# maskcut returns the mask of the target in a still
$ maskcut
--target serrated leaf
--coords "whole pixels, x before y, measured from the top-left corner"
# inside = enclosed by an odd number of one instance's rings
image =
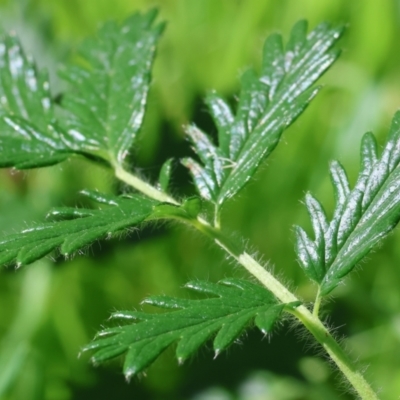
[[[335,193],[336,205],[332,219],[327,226],[323,217],[322,223],[317,224],[313,223],[314,232],[316,239],[308,242],[303,240],[303,248],[298,247],[300,262],[307,275],[321,285],[320,289],[321,295],[329,294],[371,249],[391,231],[396,226],[400,219],[400,111],[394,116],[387,140],[381,156],[377,156],[377,145],[374,137],[370,132],[364,135],[361,145],[361,163],[360,172],[354,187],[350,187],[344,168],[337,162],[331,163],[331,178]],[[312,220],[316,221],[320,219],[323,212],[320,207],[313,209],[308,208]],[[316,274],[309,265],[324,265],[324,274]],[[310,261],[303,254],[312,254],[316,256]],[[324,242],[324,248],[320,251],[314,251]],[[323,242],[319,238],[323,233]]]
[[[91,359],[95,363],[101,363],[120,354],[121,346],[125,347],[127,354],[124,365],[124,374],[129,378],[133,375],[138,373],[148,366],[170,345],[177,342],[176,355],[181,363],[190,356],[209,339],[215,336],[213,343],[214,351],[218,354],[234,342],[248,325],[256,318],[262,330],[271,330],[275,322],[280,318],[284,305],[278,304],[274,297],[267,289],[246,281],[235,279],[226,279],[217,284],[198,281],[188,283],[186,287],[215,297],[197,300],[185,300],[162,296],[152,297],[145,302],[158,306],[178,310],[159,314],[140,313],[125,311],[114,314],[116,318],[141,320],[131,325],[122,325],[100,333],[94,341],[85,347],[84,351],[91,350],[95,352]]]
[[[271,308],[262,313],[260,313],[256,316],[255,321],[255,325],[265,334],[271,332],[275,323],[279,318],[282,311],[284,307],[284,305],[279,305],[281,306],[273,307]]]
[[[377,153],[378,153],[376,140],[374,136],[371,132],[367,132],[362,138],[361,149],[361,162],[362,168],[361,166],[362,171],[366,174],[370,174],[370,172],[377,161],[378,157]]]
[[[301,21],[294,27],[287,47],[284,49],[281,36],[276,34],[269,37],[265,43],[261,74],[257,75],[252,69],[244,73],[241,80],[241,91],[235,114],[226,102],[214,92],[209,95],[206,100],[218,130],[218,147],[198,127],[191,125],[186,128],[186,132],[201,163],[189,158],[183,160],[183,164],[189,169],[199,193],[205,199],[215,203],[220,209],[225,201],[235,195],[250,179],[260,164],[272,151],[278,143],[282,133],[303,111],[319,90],[313,86],[316,80],[333,64],[339,53],[331,48],[343,32],[341,27],[331,28],[326,24],[321,24],[306,36],[307,22]]]
[[[324,259],[321,254],[318,250],[317,244],[310,239],[306,233],[301,227],[295,226],[296,238],[296,251],[301,265],[309,277],[315,281],[319,282],[323,278],[325,274],[325,270]]]
[[[96,240],[110,237],[114,234],[138,225],[146,219],[150,217],[159,203],[138,194],[128,198],[106,195],[95,192],[85,191],[85,195],[98,202],[108,204],[104,209],[79,209],[67,208],[55,209],[49,213],[49,217],[56,221],[39,224],[32,228],[24,230],[20,233],[9,235],[0,239],[0,264],[15,262],[19,265],[29,264],[39,259],[59,247],[62,254],[67,255],[75,252]]]
[[[0,237],[0,266],[14,262],[19,266],[29,264],[43,257],[58,247],[61,254],[67,256],[98,240],[112,237],[139,225],[145,221],[153,221],[163,219],[177,219],[185,222],[196,219],[201,207],[201,200],[196,197],[189,197],[180,205],[175,205],[168,203],[162,203],[139,194],[120,196],[116,196],[93,191],[85,190],[80,193],[88,198],[97,203],[105,205],[107,207],[95,209],[66,207],[55,208],[46,215],[49,222],[38,224],[19,233]]]
[[[315,235],[315,239],[318,251],[320,252],[323,251],[325,243],[325,233],[328,229],[328,221],[324,210],[321,204],[311,194],[307,194],[305,200],[306,205],[310,216],[312,225]],[[322,253],[322,257],[324,260],[324,256]]]
[[[148,304],[159,307],[159,308],[174,309],[180,309],[185,308],[191,305],[192,304],[192,300],[188,299],[180,299],[167,296],[153,296],[144,300],[143,300],[142,304]]]
[[[25,55],[17,38],[12,35],[5,35],[0,42],[0,167],[13,167],[21,169],[51,165],[63,161],[71,154],[71,150],[66,145],[63,140],[63,131],[57,124],[54,114],[54,105],[50,93],[48,76],[46,71],[38,71],[34,62]]]
[[[136,13],[121,24],[110,22],[100,29],[96,38],[85,41],[81,48],[83,63],[64,69],[60,75],[72,85],[72,92],[63,93],[61,106],[65,109],[60,115],[56,116],[56,105],[51,96],[47,72],[38,70],[34,62],[25,55],[17,38],[11,35],[3,37],[0,43],[0,167],[13,167],[21,169],[49,166],[63,161],[73,154],[82,154],[91,159],[102,160],[112,164],[121,164],[128,153],[142,124],[150,81],[151,66],[155,50],[155,44],[164,26],[153,24],[157,12],[153,11],[146,14]]]
[[[86,40],[81,47],[80,54],[85,62],[85,66],[74,65],[61,71],[61,76],[71,84],[74,91],[63,96],[62,105],[69,112],[65,118],[65,126],[69,135],[68,142],[72,148],[104,157],[112,163],[121,164],[127,155],[142,125],[150,82],[152,61],[154,56],[156,43],[163,29],[163,24],[153,25],[157,12],[154,10],[145,14],[136,13],[119,25],[114,22],[107,23],[98,32],[96,38]]]

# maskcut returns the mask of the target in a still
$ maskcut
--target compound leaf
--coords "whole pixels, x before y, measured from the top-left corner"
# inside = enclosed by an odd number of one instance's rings
[[[306,36],[307,26],[306,21],[301,21],[293,28],[289,42],[285,50],[280,35],[272,35],[266,40],[264,48],[261,74],[258,76],[254,70],[249,70],[244,73],[241,80],[241,91],[235,114],[227,103],[214,92],[209,94],[206,100],[218,130],[218,146],[203,132],[195,125],[186,126],[186,132],[201,163],[188,157],[181,162],[189,169],[201,197],[215,203],[219,209],[226,200],[235,195],[250,179],[260,164],[272,151],[278,143],[282,133],[303,111],[319,90],[313,86],[316,81],[335,61],[339,53],[331,48],[342,34],[342,27],[331,28],[328,24],[321,24]]]
[[[285,305],[278,303],[274,297],[267,289],[244,280],[232,279],[224,279],[217,284],[199,281],[187,283],[187,288],[213,296],[205,299],[194,300],[184,299],[177,299],[166,296],[156,296],[147,298],[144,302],[158,307],[175,310],[170,312],[155,314],[140,312],[123,311],[113,314],[113,318],[131,320],[132,324],[105,329],[98,334],[94,341],[85,347],[85,351],[91,350],[95,352],[91,360],[97,364],[125,353],[124,373],[128,379],[133,375],[138,373],[148,366],[170,345],[177,343],[176,356],[181,363],[195,352],[207,341],[214,336],[213,347],[216,355],[227,348],[238,338],[255,318],[256,324],[265,333],[270,332],[276,322],[280,318]]]
[[[320,284],[321,294],[326,295],[330,293],[370,250],[396,226],[400,219],[400,111],[394,117],[382,155],[378,158],[376,140],[372,133],[366,133],[362,139],[361,148],[361,169],[355,185],[351,188],[344,168],[336,161],[331,163],[331,179],[335,194],[336,204],[332,220],[328,222],[324,211],[320,203],[309,194],[306,195],[306,203],[313,227],[315,239],[311,240],[301,228],[296,227],[297,245],[297,253],[302,267],[310,278]]]

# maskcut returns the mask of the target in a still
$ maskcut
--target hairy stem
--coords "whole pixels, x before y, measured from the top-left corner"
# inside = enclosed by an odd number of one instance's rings
[[[319,342],[353,387],[355,392],[359,395],[361,399],[368,400],[378,400],[378,397],[367,381],[365,379],[362,374],[354,365],[348,356],[320,320],[315,316],[304,306],[300,306],[292,312],[304,325],[313,335],[318,342]]]
[[[290,312],[302,323],[326,351],[353,387],[356,393],[364,400],[378,400],[377,396],[362,374],[353,363],[318,317],[318,313],[321,299],[318,291],[313,313],[310,312],[306,307],[302,305]],[[200,218],[188,221],[194,227],[208,236],[229,254],[251,274],[255,277],[283,303],[296,302],[300,300],[277,279],[244,250],[242,246],[235,243],[226,237],[219,228],[219,224],[215,227],[211,226],[208,222]],[[178,202],[162,192],[119,167],[116,170],[116,176],[123,181],[148,196],[156,200],[175,204],[179,204]]]
[[[298,318],[322,346],[345,376],[359,396],[365,400],[378,400],[377,396],[360,371],[359,372],[350,359],[326,328],[316,314],[311,313],[305,306],[299,306],[291,313]],[[203,221],[198,221],[197,228],[213,238],[216,243],[225,250],[233,257],[250,273],[255,277],[281,301],[287,303],[299,301],[299,299],[291,292],[269,272],[264,268],[252,257],[244,251],[235,248],[230,241],[224,239],[220,231],[209,226],[205,226]],[[321,299],[318,292],[316,310],[318,310]]]
[[[115,170],[115,174],[117,178],[149,197],[162,202],[168,202],[174,204],[179,204],[178,202],[164,192],[160,191],[153,186],[144,181],[136,176],[130,173],[123,169],[120,165],[114,166]]]

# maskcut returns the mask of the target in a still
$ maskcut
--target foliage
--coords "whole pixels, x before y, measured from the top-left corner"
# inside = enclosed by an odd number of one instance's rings
[[[135,195],[129,198],[110,196],[84,190],[83,194],[100,203],[110,206],[104,209],[65,208],[57,208],[49,212],[48,217],[54,220],[25,230],[20,233],[7,236],[1,243],[0,259],[3,264],[16,261],[18,266],[29,264],[43,257],[59,246],[61,254],[68,256],[98,239],[107,237],[111,238],[113,234],[117,233],[127,228],[131,228],[141,223],[152,214],[157,202],[139,195]]]
[[[199,281],[190,282],[186,284],[187,288],[217,297],[199,300],[179,299],[166,296],[155,296],[145,299],[144,303],[167,309],[178,309],[172,313],[155,314],[127,311],[120,311],[113,314],[111,318],[124,320],[141,321],[134,324],[105,329],[98,334],[99,338],[85,348],[85,350],[96,350],[91,360],[95,363],[103,362],[127,351],[124,367],[124,373],[127,378],[142,371],[164,350],[174,342],[179,341],[176,350],[176,358],[181,363],[190,356],[214,334],[213,346],[216,356],[234,342],[242,333],[252,320],[259,329],[265,334],[271,332],[273,326],[280,316],[285,306],[277,303],[273,295],[264,288],[243,280],[231,279],[226,279],[216,284]]]
[[[400,203],[398,195],[399,175],[398,167],[400,159],[400,113],[396,112],[386,143],[380,159],[377,154],[377,143],[372,133],[366,133],[362,139],[361,150],[361,171],[352,191],[346,173],[340,163],[336,161],[331,163],[331,178],[335,191],[336,205],[332,220],[328,222],[326,214],[320,203],[309,193],[306,197],[306,204],[312,223],[315,236],[314,242],[310,239],[302,228],[296,227],[297,239],[297,250],[301,264],[308,276],[321,285],[321,294],[325,295],[331,292],[365,255],[396,226],[400,218]]]
[[[243,74],[241,81],[241,91],[235,116],[227,103],[215,93],[210,93],[206,100],[218,130],[218,148],[214,145],[200,129],[193,125],[187,127],[186,132],[190,139],[194,149],[204,165],[204,168],[192,159],[184,159],[184,163],[189,169],[199,192],[203,198],[213,201],[220,208],[225,201],[234,196],[251,178],[263,159],[267,157],[277,145],[282,133],[304,110],[317,93],[319,89],[312,86],[337,58],[339,52],[330,49],[343,32],[341,27],[331,28],[326,24],[321,24],[307,35],[307,22],[301,21],[294,26],[287,47],[283,48],[282,37],[277,34],[270,36],[264,44],[263,59],[260,77],[251,68]]]
[[[297,252],[304,271],[318,286],[313,315],[294,295],[232,239],[221,220],[220,207],[243,188],[278,143],[284,130],[303,112],[318,90],[314,84],[340,54],[333,47],[343,29],[321,24],[308,34],[306,22],[299,22],[294,27],[288,44],[284,47],[280,35],[271,35],[265,43],[260,75],[251,69],[243,73],[238,104],[232,107],[215,92],[211,92],[206,99],[217,129],[218,145],[194,123],[185,128],[198,160],[186,156],[181,162],[189,169],[201,199],[192,195],[178,202],[169,192],[173,171],[171,158],[162,165],[157,185],[152,186],[138,175],[126,172],[128,152],[138,148],[137,137],[142,127],[150,82],[151,64],[163,24],[153,25],[156,14],[152,11],[145,14],[136,13],[121,24],[109,23],[99,30],[96,38],[86,41],[81,48],[82,58],[73,66],[62,69],[61,76],[71,84],[59,102],[52,98],[46,73],[39,71],[31,59],[25,55],[17,39],[6,35],[3,41],[0,68],[1,109],[0,114],[0,166],[22,169],[53,165],[77,154],[109,167],[120,180],[143,193],[118,196],[85,190],[86,196],[107,206],[99,209],[62,207],[48,213],[52,220],[0,239],[0,260],[3,264],[15,262],[19,265],[29,264],[59,247],[62,254],[69,255],[96,240],[126,232],[146,221],[179,220],[206,234],[266,287],[261,287],[244,280],[225,279],[218,284],[203,282],[190,283],[189,287],[218,297],[189,300],[160,296],[151,297],[146,302],[158,306],[180,310],[164,314],[124,311],[114,313],[114,317],[137,320],[134,324],[105,329],[84,350],[95,350],[93,362],[102,362],[126,352],[124,373],[128,377],[143,370],[173,343],[178,342],[176,353],[178,360],[184,360],[214,335],[213,349],[218,353],[232,344],[253,321],[264,332],[269,332],[285,311],[297,317],[323,346],[358,393],[366,398],[376,397],[362,376],[347,358],[318,317],[320,298],[330,293],[355,266],[398,222],[399,213],[397,165],[398,161],[398,113],[395,117],[383,155],[378,159],[376,142],[372,134],[365,134],[362,144],[362,163],[360,175],[352,191],[343,167],[337,162],[332,163],[331,172],[337,203],[331,222],[319,202],[309,194],[305,197],[315,236],[314,242],[297,226]],[[214,216],[209,211],[208,202],[215,203]]]
[[[20,169],[46,166],[61,162],[74,153],[102,159],[110,163],[122,163],[133,143],[142,123],[150,79],[151,65],[155,48],[155,43],[162,30],[162,25],[152,26],[156,13],[152,11],[143,16],[134,15],[119,26],[111,21],[100,29],[96,40],[88,40],[80,47],[85,66],[76,65],[63,68],[61,75],[73,88],[63,96],[61,107],[65,110],[57,119],[55,113],[55,102],[51,97],[47,72],[38,72],[34,63],[26,57],[17,39],[7,35],[2,41],[0,68],[2,101],[0,105],[1,125],[0,148],[2,152],[0,165],[4,167],[13,166]]]

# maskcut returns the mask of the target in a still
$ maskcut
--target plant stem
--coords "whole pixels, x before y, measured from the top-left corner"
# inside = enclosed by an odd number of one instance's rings
[[[318,318],[320,306],[321,304],[320,288],[319,286],[316,298],[314,303],[313,314],[314,316]]]
[[[353,387],[362,400],[378,400],[377,396],[369,384],[367,383],[362,374],[354,365],[350,359],[326,328],[318,317],[318,313],[321,299],[318,291],[313,313],[310,312],[306,307],[302,305],[290,312],[298,319],[299,319],[326,351]],[[193,220],[186,221],[212,239],[229,254],[251,274],[256,278],[283,303],[299,302],[299,299],[291,292],[278,280],[243,249],[241,245],[234,243],[224,235],[219,228],[219,224],[215,227],[211,226],[208,222],[200,218]],[[164,202],[168,202],[179,205],[177,201],[138,178],[125,171],[122,167],[117,166],[115,172],[117,177],[126,183],[150,197],[156,200]]]
[[[291,312],[304,324],[304,325],[313,335],[318,342],[319,342],[353,387],[356,393],[364,400],[378,400],[378,396],[365,379],[362,374],[354,365],[350,359],[320,320],[315,316],[304,306],[301,306]]]
[[[312,314],[305,306],[300,306],[291,312],[294,316],[298,318],[322,346],[350,383],[361,399],[368,400],[378,400],[377,396],[362,374],[355,366],[350,359],[320,320],[317,315]],[[254,276],[282,302],[287,303],[299,301],[299,299],[292,293],[288,289],[246,252],[238,253],[238,251],[231,248],[231,244],[227,241],[223,240],[220,232],[213,235],[209,228],[199,230],[202,230],[214,239],[217,244],[224,249]],[[320,298],[318,295],[317,300],[319,306]]]
[[[220,229],[220,216],[219,209],[217,205],[215,205],[214,212],[214,226],[216,229]]]
[[[171,197],[165,193],[157,189],[153,186],[144,181],[136,176],[126,171],[119,165],[114,165],[115,170],[115,174],[117,178],[126,183],[147,196],[161,202],[167,202],[178,205],[179,203]]]

